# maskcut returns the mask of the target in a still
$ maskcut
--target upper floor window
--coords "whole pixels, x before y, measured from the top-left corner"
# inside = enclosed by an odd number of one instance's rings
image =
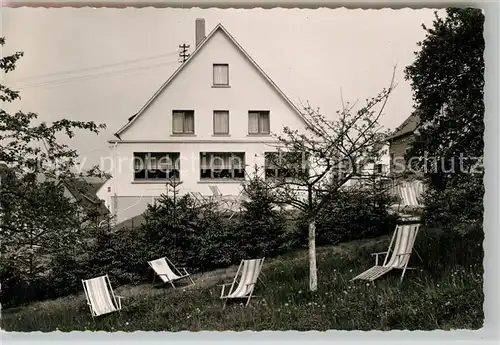
[[[214,64],[213,67],[213,85],[216,86],[225,86],[229,85],[229,65],[227,64]]]
[[[180,156],[180,152],[134,152],[134,180],[155,180],[178,179],[180,178],[180,166],[179,160]]]
[[[249,115],[248,132],[250,134],[270,134],[270,111],[249,111]]]
[[[229,134],[229,112],[227,111],[214,111],[214,134],[217,135],[217,134],[221,135],[225,134]]]
[[[172,119],[173,127],[173,134],[194,134],[194,110],[174,110],[173,113],[173,121]]]

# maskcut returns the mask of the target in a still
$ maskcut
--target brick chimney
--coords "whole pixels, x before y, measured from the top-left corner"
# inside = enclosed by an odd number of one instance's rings
[[[195,35],[196,47],[197,49],[199,45],[205,38],[205,19],[203,18],[197,18],[195,22]]]

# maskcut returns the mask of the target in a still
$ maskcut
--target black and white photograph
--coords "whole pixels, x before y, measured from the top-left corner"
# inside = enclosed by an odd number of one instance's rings
[[[484,112],[485,61],[484,10],[472,7],[377,9],[318,8],[115,8],[69,7],[51,8],[19,6],[2,8],[0,108],[0,267],[1,329],[7,332],[103,331],[107,332],[292,331],[480,330],[483,326],[485,295],[483,289]]]

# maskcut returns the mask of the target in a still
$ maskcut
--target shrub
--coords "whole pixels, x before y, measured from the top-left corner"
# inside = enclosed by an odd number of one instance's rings
[[[226,267],[232,264],[237,260],[239,240],[236,225],[238,221],[238,217],[231,218],[225,217],[218,212],[214,204],[209,203],[202,209],[201,218],[205,228],[199,234],[199,251],[198,253],[200,269],[212,269]]]
[[[398,216],[392,215],[388,212],[388,207],[391,201],[391,197],[382,190],[364,186],[360,187],[352,187],[336,191],[329,197],[329,201],[317,216],[316,227],[316,241],[317,245],[325,245],[365,238],[375,237],[388,233],[394,229]],[[302,220],[301,225],[305,237],[307,233],[307,224]]]
[[[471,175],[459,180],[448,186],[442,191],[437,191],[433,189],[428,189],[424,195],[424,201],[426,208],[423,214],[423,220],[424,224],[429,225],[440,226],[446,228],[452,228],[464,234],[471,231],[482,230],[483,214],[484,209],[483,204],[484,188],[482,176],[477,176]]]
[[[187,267],[194,269],[198,268],[199,238],[200,234],[204,226],[199,215],[199,208],[188,194],[181,197],[169,197],[163,194],[154,205],[149,205],[144,215],[145,221],[141,229],[144,249],[146,253],[146,257],[150,260],[166,256],[178,266]]]
[[[117,232],[104,231],[97,233],[96,238],[88,253],[88,262],[86,271],[84,275],[85,279],[102,275],[108,274],[112,282],[131,284],[135,284],[147,278],[147,262],[148,258],[145,254],[145,249],[140,229],[122,229]]]
[[[82,279],[87,279],[92,277],[92,272],[89,267],[87,250],[82,250],[79,254],[68,250],[56,253],[53,257],[50,265],[51,271],[49,276],[51,288],[50,297],[53,298],[70,294],[80,291],[82,288]]]
[[[240,215],[237,227],[237,238],[240,258],[250,258],[268,256],[273,256],[283,251],[285,245],[287,240],[286,224],[286,220],[283,214],[277,209],[271,194],[267,186],[259,176],[255,175],[244,187],[245,193],[248,198],[242,202],[243,211]]]

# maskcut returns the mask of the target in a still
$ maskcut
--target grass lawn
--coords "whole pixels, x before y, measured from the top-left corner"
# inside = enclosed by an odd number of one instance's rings
[[[125,296],[121,313],[113,313],[92,319],[83,294],[34,303],[27,306],[3,310],[1,320],[2,328],[8,331],[70,331],[74,330],[143,331],[257,330],[380,330],[403,329],[415,330],[452,329],[477,329],[483,326],[483,266],[482,234],[474,233],[464,237],[434,229],[422,229],[417,239],[416,248],[425,262],[420,262],[414,254],[409,265],[417,268],[406,272],[404,283],[399,283],[401,271],[394,271],[378,279],[375,283],[351,282],[351,278],[372,266],[375,260],[369,253],[387,250],[389,236],[370,240],[356,241],[335,246],[318,248],[318,292],[308,292],[308,263],[306,250],[300,250],[272,259],[266,259],[264,270],[266,288],[259,284],[254,293],[260,297],[252,300],[247,308],[237,303],[229,303],[223,311],[218,283],[230,282],[236,268],[193,276],[197,286],[175,290],[168,286],[153,288],[151,284],[115,287],[115,294]]]

